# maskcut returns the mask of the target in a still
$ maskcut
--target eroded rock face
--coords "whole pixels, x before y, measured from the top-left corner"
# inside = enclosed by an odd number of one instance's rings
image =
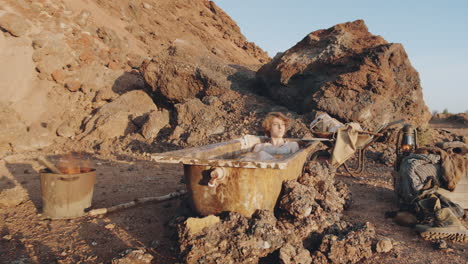
[[[381,37],[370,34],[362,19],[352,22],[340,24],[325,30],[318,30],[311,33],[293,47],[276,57],[257,72],[257,79],[261,85],[264,92],[279,102],[299,112],[308,112],[312,110],[324,111],[344,122],[357,121],[372,130],[387,122],[403,118],[414,124],[421,125],[426,123],[430,118],[430,113],[423,100],[422,90],[418,73],[412,66],[402,45],[387,42]]]
[[[24,17],[22,17],[16,14],[10,13],[5,13],[0,15],[0,28],[1,28],[10,33],[14,36],[19,37],[25,35],[31,27]]]

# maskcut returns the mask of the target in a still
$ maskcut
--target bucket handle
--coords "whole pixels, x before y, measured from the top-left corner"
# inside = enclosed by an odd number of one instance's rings
[[[79,179],[79,176],[74,176],[76,177],[59,177],[59,179],[63,181],[67,181],[69,182],[74,181]]]

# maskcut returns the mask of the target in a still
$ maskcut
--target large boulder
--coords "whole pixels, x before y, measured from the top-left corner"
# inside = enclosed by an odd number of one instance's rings
[[[175,105],[177,126],[184,131],[186,131],[187,136],[186,140],[188,144],[193,145],[209,136],[223,133],[225,129],[225,117],[226,113],[219,108],[213,105],[207,105],[198,99],[191,99],[184,103],[177,104]],[[174,130],[173,137],[177,137],[174,133],[178,131]]]
[[[235,65],[216,56],[204,48],[197,47],[195,42],[178,39],[166,50],[154,57],[150,61],[146,61],[141,65],[141,70],[148,85],[149,93],[155,98],[162,99],[171,104],[183,103],[191,99],[198,98],[200,99],[207,95],[220,96],[224,94],[228,94],[234,89],[238,89],[246,85],[249,81],[254,79],[254,71],[245,66]]]
[[[265,65],[258,71],[256,76],[262,91],[280,103],[298,112],[308,112],[312,110],[324,111],[344,122],[355,121],[362,123],[368,129],[374,129],[384,123],[397,119],[403,119],[417,125],[426,124],[431,116],[429,111],[423,100],[422,90],[418,73],[412,66],[404,49],[401,44],[389,43],[379,36],[370,34],[363,20],[357,21],[339,24],[325,30],[318,30],[311,33],[294,46],[282,54],[278,54],[271,62]]]
[[[148,114],[153,111],[158,111],[157,107],[149,96],[143,90],[135,90],[123,94],[114,101],[104,105],[86,122],[84,134],[86,139],[94,141],[101,141],[106,139],[124,136],[130,133],[137,131],[141,121],[146,119]]]

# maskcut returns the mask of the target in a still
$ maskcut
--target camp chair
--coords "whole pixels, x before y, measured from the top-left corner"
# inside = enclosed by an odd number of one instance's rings
[[[350,175],[354,177],[360,175],[364,171],[366,155],[366,149],[384,135],[383,133],[392,126],[399,123],[403,123],[403,120],[399,120],[384,124],[378,128],[375,132],[363,131],[355,131],[358,133],[358,137],[357,142],[355,146],[355,153],[352,152],[348,155],[344,157],[344,161],[340,164],[334,164],[338,167],[343,165],[345,169]],[[352,157],[357,152],[357,165],[353,168],[347,164],[347,160]],[[338,140],[334,142],[339,144]],[[335,151],[335,149],[332,150]]]

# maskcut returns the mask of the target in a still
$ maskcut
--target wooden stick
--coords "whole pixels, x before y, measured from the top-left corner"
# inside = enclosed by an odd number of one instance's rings
[[[334,141],[334,139],[322,138],[303,138],[299,140],[303,141]]]
[[[379,133],[364,131],[358,131],[358,133],[365,134],[373,135],[375,136],[379,136],[379,137],[384,135],[380,133]]]
[[[139,205],[145,203],[155,201],[162,202],[160,201],[165,201],[182,196],[186,194],[186,190],[181,190],[181,191],[170,193],[166,195],[156,197],[152,197],[138,198],[133,201],[125,203],[120,204],[106,208],[93,209],[87,213],[91,216],[101,215],[119,210],[125,209]]]
[[[39,162],[43,165],[47,167],[50,171],[56,174],[63,174],[54,164],[47,160],[48,159],[43,156],[41,156],[37,158],[38,162]]]

